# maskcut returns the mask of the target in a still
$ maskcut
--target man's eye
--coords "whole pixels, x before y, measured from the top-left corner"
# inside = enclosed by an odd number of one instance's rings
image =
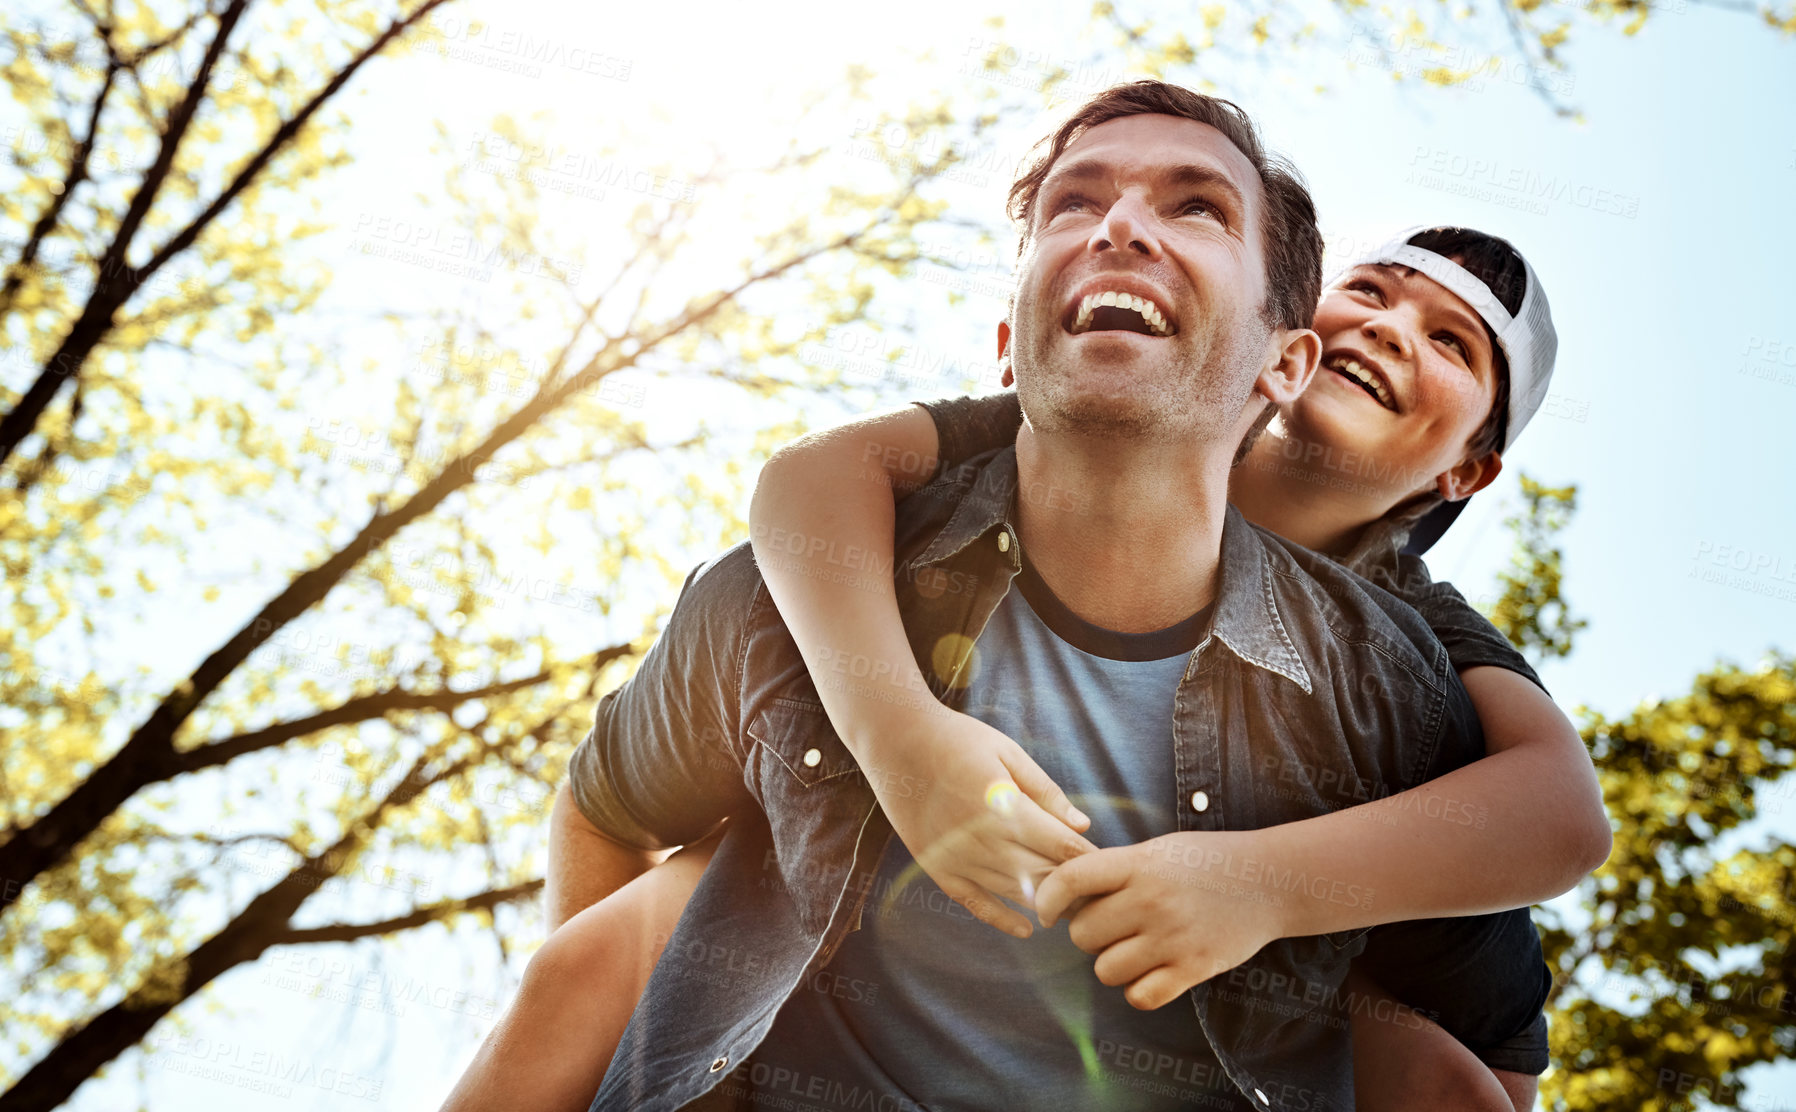
[[[1217,207],[1202,198],[1193,198],[1183,203],[1179,210],[1181,215],[1202,214],[1220,219],[1221,215]]]
[[[1057,214],[1078,209],[1088,209],[1091,203],[1088,198],[1080,195],[1069,195],[1056,200],[1051,207],[1051,214]]]

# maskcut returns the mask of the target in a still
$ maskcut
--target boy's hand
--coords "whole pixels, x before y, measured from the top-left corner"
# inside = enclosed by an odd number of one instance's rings
[[[1007,735],[965,714],[937,710],[885,731],[883,737],[868,745],[864,770],[896,832],[929,878],[981,920],[1018,937],[1028,937],[1034,928],[1026,917],[1001,902],[1000,896],[1032,907],[1037,886],[1046,874],[1069,858],[1097,849],[1080,834],[1090,822],[1018,744]]]
[[[1277,887],[1241,879],[1264,865],[1248,855],[1253,832],[1179,832],[1129,846],[1103,849],[1062,863],[1039,887],[1035,906],[1044,926],[1051,926],[1064,911],[1069,913],[1069,935],[1076,946],[1098,956],[1094,971],[1104,985],[1128,985],[1124,998],[1137,1009],[1153,1010],[1173,1000],[1195,985],[1242,963],[1268,943],[1283,936],[1284,895]]]

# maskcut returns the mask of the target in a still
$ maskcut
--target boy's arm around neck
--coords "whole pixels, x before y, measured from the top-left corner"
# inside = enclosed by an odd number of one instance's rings
[[[1476,667],[1460,675],[1486,734],[1488,756],[1413,789],[1312,819],[1246,833],[1258,855],[1318,880],[1285,903],[1284,936],[1313,935],[1410,919],[1475,915],[1531,905],[1564,893],[1607,859],[1612,837],[1595,772],[1579,733],[1543,690],[1515,673],[1496,667]],[[1357,885],[1361,899],[1333,898]]]

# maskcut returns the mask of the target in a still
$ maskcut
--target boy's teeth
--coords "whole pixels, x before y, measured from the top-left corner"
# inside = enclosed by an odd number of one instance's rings
[[[1389,399],[1387,392],[1375,376],[1356,360],[1349,358],[1337,360],[1335,365],[1355,379],[1364,383],[1380,401],[1388,405]]]

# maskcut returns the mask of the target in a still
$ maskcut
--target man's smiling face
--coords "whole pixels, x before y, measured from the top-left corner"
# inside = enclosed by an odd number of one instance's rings
[[[1388,475],[1394,492],[1407,493],[1433,484],[1433,478],[1466,458],[1468,442],[1490,413],[1496,391],[1494,349],[1482,320],[1461,298],[1426,276],[1402,265],[1357,266],[1324,291],[1314,322],[1323,344],[1322,365],[1308,390],[1282,415],[1287,431],[1305,442],[1319,442],[1378,462],[1377,474]]]
[[[1261,314],[1267,283],[1261,236],[1263,193],[1258,174],[1246,157],[1216,128],[1182,117],[1144,113],[1115,119],[1090,128],[1060,154],[1042,184],[1018,281],[1012,353],[1020,400],[1032,426],[1042,430],[1154,439],[1227,434],[1240,415],[1274,331]]]

